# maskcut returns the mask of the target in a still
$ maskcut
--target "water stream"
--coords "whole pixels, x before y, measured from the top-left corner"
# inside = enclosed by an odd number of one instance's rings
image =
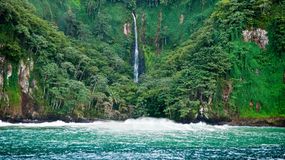
[[[139,56],[138,41],[138,37],[137,28],[136,17],[134,13],[132,13],[133,18],[134,22],[134,26],[135,38],[135,45],[134,60],[134,82],[138,83],[139,75]]]

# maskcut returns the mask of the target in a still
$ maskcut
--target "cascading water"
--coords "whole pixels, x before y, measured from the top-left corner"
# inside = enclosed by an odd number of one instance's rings
[[[135,45],[134,60],[134,82],[137,83],[138,83],[139,71],[139,56],[138,41],[138,35],[137,30],[136,17],[134,13],[132,13],[133,18],[134,22],[134,26],[135,38]]]

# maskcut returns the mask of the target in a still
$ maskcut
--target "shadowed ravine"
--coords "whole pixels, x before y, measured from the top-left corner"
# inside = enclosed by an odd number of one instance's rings
[[[216,126],[208,125],[203,123],[191,124],[179,124],[169,120],[165,119],[141,118],[136,120],[132,119],[123,122],[109,121],[100,121],[92,123],[65,123],[60,121],[47,123],[33,124],[15,124],[0,122],[0,159],[79,159],[83,158],[90,159],[189,159],[193,158],[204,159],[217,159],[221,158],[232,159],[244,159],[259,158],[270,159],[285,158],[285,128],[263,127],[250,127]]]

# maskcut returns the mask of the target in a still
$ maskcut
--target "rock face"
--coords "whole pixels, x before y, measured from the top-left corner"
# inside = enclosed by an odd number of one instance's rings
[[[106,119],[119,120],[124,120],[128,119],[128,118],[133,116],[134,110],[134,106],[128,105],[130,106],[128,106],[117,108],[115,110],[114,106],[114,102],[104,102],[103,104],[104,110],[104,114]]]
[[[0,108],[1,106],[0,113],[0,118],[9,117],[13,119],[16,118],[29,118],[34,116],[32,115],[37,115],[33,98],[32,97],[32,91],[37,88],[36,84],[36,80],[31,80],[30,76],[33,69],[34,65],[33,61],[29,59],[25,60],[20,60],[17,68],[16,64],[9,63],[9,60],[4,57],[0,57]],[[10,81],[11,77],[17,77],[18,81]],[[13,69],[18,68],[18,73]]]
[[[29,86],[30,72],[30,66],[24,63],[22,59],[20,62],[20,64],[18,73],[19,79],[19,84],[21,88],[22,93],[28,94],[29,90]]]
[[[5,57],[0,57],[0,107],[2,107],[2,103],[5,102],[5,97],[3,89],[4,85],[4,69]]]
[[[251,42],[249,41],[255,42],[258,46],[259,44],[259,47],[264,49],[269,42],[267,34],[267,31],[263,30],[264,29],[256,28],[258,29],[244,30],[242,34],[243,34],[243,38],[245,42]]]
[[[260,118],[256,119],[252,118],[242,118],[238,119],[234,119],[230,122],[226,124],[237,126],[270,126],[285,127],[285,118]]]
[[[130,24],[131,23],[125,23],[124,26],[124,34],[127,36],[131,33]]]
[[[205,106],[200,106],[200,108],[197,115],[196,116],[196,120],[201,121],[207,121],[208,118],[209,120],[208,111],[209,111],[207,107]]]
[[[185,15],[181,14],[179,19],[179,23],[180,25],[184,23],[184,16]]]
[[[8,95],[4,93],[4,86],[5,76],[4,78],[5,72],[5,65],[6,61],[5,57],[1,57],[0,55],[0,107],[3,108],[4,108],[9,105],[9,99]],[[1,110],[0,109],[0,113],[2,114],[5,113],[5,109]],[[1,116],[0,114],[0,118]]]
[[[1,100],[3,90],[4,80],[4,69],[5,57],[0,57],[0,96],[1,94],[0,99]]]
[[[104,107],[104,112],[107,119],[120,119],[120,112],[117,110],[113,110],[112,108],[113,104],[109,102],[105,102],[103,103]]]
[[[230,95],[233,89],[231,82],[227,82],[223,90],[223,100],[224,102],[228,102]]]
[[[34,66],[34,64],[32,60],[28,59],[26,63],[22,60],[20,61],[18,73],[19,84],[21,91],[21,103],[22,113],[23,115],[28,117],[34,115],[35,111],[33,101],[31,97],[32,89],[31,87],[36,87],[31,84],[30,83],[30,76]],[[31,82],[32,83],[33,83],[33,81]]]
[[[12,71],[13,69],[12,64],[8,64],[7,69],[7,78],[6,76],[7,79],[7,83],[9,83],[9,79],[12,75]]]

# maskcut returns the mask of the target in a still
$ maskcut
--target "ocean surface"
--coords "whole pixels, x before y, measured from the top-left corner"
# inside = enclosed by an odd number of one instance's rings
[[[107,159],[115,160],[132,159],[136,160],[143,159],[169,159],[173,160],[180,159],[285,159],[285,128],[267,127],[256,127],[216,126],[208,125],[204,123],[190,124],[179,124],[166,119],[141,118],[139,119],[130,119],[123,122],[109,121],[97,121],[93,123],[65,123],[60,121],[36,124],[13,124],[0,121],[0,159],[65,159]]]

